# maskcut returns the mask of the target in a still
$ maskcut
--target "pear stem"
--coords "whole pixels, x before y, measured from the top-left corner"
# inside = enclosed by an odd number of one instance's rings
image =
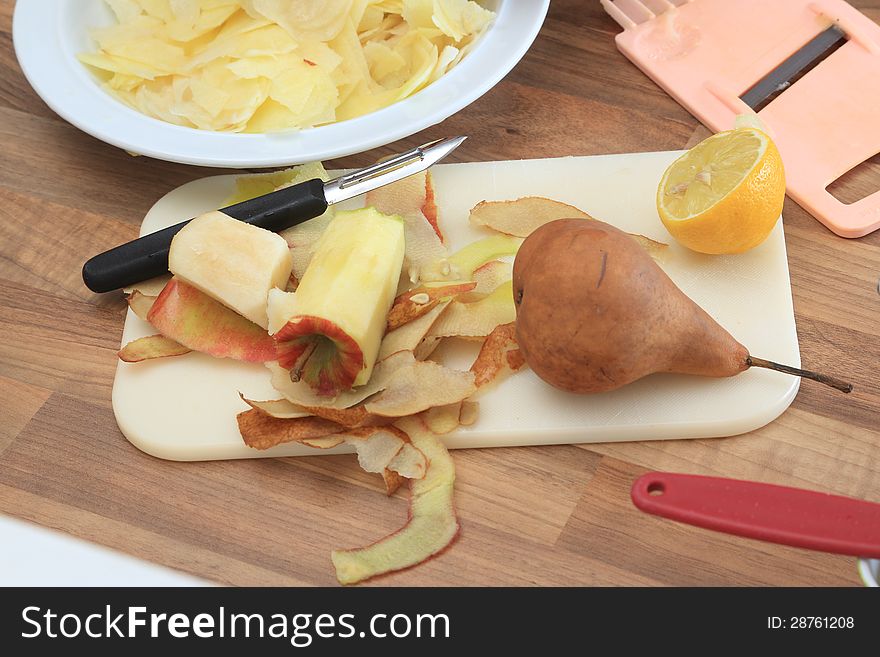
[[[759,367],[782,372],[816,381],[836,389],[844,393],[850,393],[853,388],[852,384],[843,381],[837,378],[807,370],[792,367],[752,356],[749,356],[746,362],[749,367]]]

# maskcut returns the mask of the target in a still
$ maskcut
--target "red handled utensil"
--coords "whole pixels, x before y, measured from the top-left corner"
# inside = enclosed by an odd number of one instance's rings
[[[770,542],[832,553],[880,559],[880,504],[807,490],[755,482],[715,477],[659,472],[649,472],[635,481],[630,492],[634,505],[644,512],[712,530]]]

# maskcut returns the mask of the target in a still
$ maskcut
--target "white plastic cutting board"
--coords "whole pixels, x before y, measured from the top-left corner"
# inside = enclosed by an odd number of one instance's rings
[[[783,231],[781,221],[763,245],[741,256],[701,256],[679,247],[665,231],[655,210],[655,190],[662,173],[678,152],[440,165],[432,169],[441,222],[453,249],[485,235],[468,225],[468,212],[478,201],[512,199],[528,195],[541,195],[572,204],[627,231],[639,233],[672,244],[662,266],[683,291],[703,307],[755,355],[796,366],[800,365]],[[799,379],[768,370],[750,370],[731,379],[713,379],[675,375],[654,375],[613,392],[588,396],[563,393],[543,383],[530,370],[517,373],[481,398],[478,422],[445,437],[447,445],[453,448],[730,436],[759,428],[783,413],[798,391]],[[153,455],[173,460],[195,460],[284,456],[329,453],[293,444],[258,452],[243,445],[234,415],[248,407],[238,397],[239,390],[251,399],[277,399],[265,367],[191,353],[184,356],[134,364],[119,363],[113,390],[113,407],[121,430],[135,446]],[[220,206],[234,187],[234,176],[219,176],[191,182],[169,193],[152,208],[142,224],[142,235]],[[473,345],[454,345],[442,354],[448,363],[466,370],[477,351]],[[122,343],[156,332],[129,311]]]

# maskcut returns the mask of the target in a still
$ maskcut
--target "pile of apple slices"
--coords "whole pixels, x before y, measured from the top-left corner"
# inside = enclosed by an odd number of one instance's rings
[[[448,547],[459,531],[453,503],[454,464],[438,436],[477,421],[479,394],[526,364],[516,344],[510,261],[529,232],[559,217],[591,218],[575,207],[540,197],[481,203],[471,212],[471,223],[496,232],[451,254],[440,226],[430,173],[411,177],[367,195],[365,209],[343,212],[332,211],[277,235],[213,212],[196,218],[174,238],[169,259],[172,278],[149,281],[128,291],[131,310],[157,328],[159,334],[130,342],[118,354],[127,362],[182,355],[190,350],[266,365],[278,399],[245,401],[251,408],[236,416],[244,444],[259,451],[293,441],[319,450],[351,445],[363,470],[381,475],[388,495],[410,480],[410,519],[400,531],[367,547],[332,552],[338,580],[347,584],[418,564]],[[307,179],[328,176],[319,163],[280,172],[242,177],[232,203]],[[481,350],[468,371],[456,370],[430,358],[443,339],[481,340]],[[651,253],[659,253],[664,245],[636,236]]]

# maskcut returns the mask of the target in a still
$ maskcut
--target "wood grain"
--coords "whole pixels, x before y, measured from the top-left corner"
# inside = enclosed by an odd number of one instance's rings
[[[35,96],[17,67],[11,45],[11,2],[0,7],[0,308],[0,511],[222,583],[241,585],[333,585],[330,549],[369,543],[403,523],[407,507],[402,493],[386,499],[379,479],[360,470],[351,456],[199,463],[166,463],[139,452],[118,432],[109,402],[124,313],[120,294],[93,295],[80,283],[80,269],[87,256],[135,236],[143,215],[156,200],[177,185],[216,172],[130,156],[84,134],[59,119]],[[649,468],[748,478],[839,493],[880,502],[880,295],[880,232],[855,241],[837,238],[788,199],[784,212],[795,310],[804,364],[850,378],[857,388],[848,398],[805,382],[791,409],[775,422],[751,434],[723,439],[457,451],[457,501],[464,530],[455,547],[427,565],[376,581],[380,585],[856,585],[855,559],[770,545],[709,532],[641,514],[628,501],[631,481]],[[685,148],[710,133],[615,50],[613,37],[619,29],[595,1],[555,0],[540,36],[520,65],[487,95],[443,123],[392,145],[334,162],[329,166],[357,166],[436,137],[462,133],[472,137],[451,159],[469,161]],[[867,166],[867,178],[837,184],[853,193],[880,186],[880,173]],[[871,18],[880,19],[879,0],[854,0]]]

